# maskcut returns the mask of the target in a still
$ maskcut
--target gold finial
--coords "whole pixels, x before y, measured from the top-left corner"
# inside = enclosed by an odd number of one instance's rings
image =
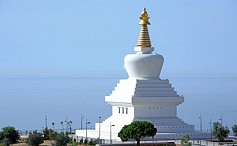
[[[148,15],[146,11],[146,8],[144,8],[142,13],[141,14],[140,21],[139,25],[140,23],[141,27],[139,38],[138,40],[137,47],[144,48],[150,48],[151,46],[151,44],[149,34],[147,25],[151,25],[150,24],[148,20],[149,19]],[[136,52],[140,52],[139,50]],[[143,52],[142,50],[141,52]]]
[[[148,25],[146,24],[150,25],[149,21],[148,21],[150,17],[149,18],[146,10],[146,8],[144,8],[142,14],[141,12],[140,23],[138,24],[142,25],[146,25],[144,24]]]

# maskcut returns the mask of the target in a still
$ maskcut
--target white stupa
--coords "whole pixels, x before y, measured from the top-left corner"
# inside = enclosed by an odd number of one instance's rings
[[[154,49],[151,45],[147,25],[151,24],[148,21],[149,18],[145,8],[144,9],[140,18],[140,22],[141,28],[137,47],[134,48],[135,54],[129,54],[124,57],[124,66],[128,74],[129,78],[120,80],[120,81],[110,95],[105,97],[105,101],[112,106],[112,116],[111,116],[101,123],[96,123],[95,130],[77,130],[75,135],[90,138],[98,138],[107,140],[111,139],[115,141],[120,139],[117,135],[124,125],[129,124],[134,121],[148,121],[153,123],[157,129],[159,131],[154,138],[158,140],[179,139],[183,137],[183,135],[188,134],[193,139],[203,139],[210,138],[210,133],[198,132],[194,132],[194,126],[186,123],[177,117],[177,106],[184,101],[184,97],[177,94],[177,93],[167,79],[160,79],[160,75],[164,60],[163,56],[156,53],[153,54]]]

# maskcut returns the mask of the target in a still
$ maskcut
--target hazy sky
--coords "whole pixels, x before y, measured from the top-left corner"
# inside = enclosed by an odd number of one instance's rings
[[[212,109],[219,109],[219,111],[214,110],[206,116],[206,123],[211,118],[216,121],[221,116],[230,118],[225,122],[230,125],[237,120],[227,123],[233,116],[237,117],[237,109],[235,104],[237,100],[237,64],[237,0],[200,0],[196,1],[184,0],[164,0],[154,1],[142,0],[136,1],[118,0],[0,0],[0,127],[10,124],[15,125],[20,128],[40,128],[43,120],[35,124],[20,122],[21,113],[26,118],[43,119],[45,115],[59,115],[63,118],[70,114],[75,121],[79,122],[80,114],[89,110],[91,111],[90,117],[92,121],[98,119],[92,117],[99,114],[95,107],[99,107],[104,118],[110,114],[110,107],[104,103],[104,96],[109,94],[120,78],[128,78],[123,66],[123,59],[126,54],[133,53],[133,49],[136,45],[140,29],[139,22],[139,16],[145,6],[151,19],[149,29],[152,44],[155,48],[155,52],[164,56],[165,61],[160,78],[169,78],[178,93],[184,95],[185,101],[181,107],[179,115],[192,124],[198,124],[198,115]],[[44,107],[38,118],[34,117],[36,112],[34,108],[38,105]],[[79,108],[75,106],[78,101],[88,102],[87,99],[94,104],[81,104]],[[68,100],[73,102],[71,107],[65,104]],[[55,109],[50,113],[46,113],[47,109]],[[19,103],[23,106],[24,111],[19,109]],[[57,108],[64,107],[63,112]],[[230,112],[222,112],[227,108]],[[70,112],[68,108],[74,109]],[[194,106],[187,106],[194,103]],[[195,108],[190,111],[190,107]]]

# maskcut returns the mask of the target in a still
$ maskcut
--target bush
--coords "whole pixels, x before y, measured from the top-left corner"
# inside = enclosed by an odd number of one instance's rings
[[[83,143],[83,138],[81,138],[79,142],[81,146]]]
[[[70,140],[69,136],[63,133],[59,133],[59,135],[58,133],[55,140],[55,144],[53,145],[58,146],[67,146],[67,143],[71,142],[70,141]]]
[[[39,146],[39,144],[43,143],[44,138],[42,133],[38,133],[37,131],[33,131],[33,133],[29,133],[29,135],[27,143],[32,146]]]
[[[84,142],[84,144],[87,144],[88,143],[88,139],[85,139]]]
[[[43,130],[44,140],[49,140],[50,139],[49,136],[49,130],[50,129],[46,128]]]
[[[97,144],[97,140],[90,139],[89,145],[95,146]]]
[[[3,146],[10,146],[10,140],[8,138],[4,138],[1,142]]]
[[[53,129],[49,129],[49,139],[51,140],[55,140],[57,135],[57,132],[52,130]]]
[[[80,144],[77,142],[72,142],[72,143],[68,145],[70,146],[78,146]]]

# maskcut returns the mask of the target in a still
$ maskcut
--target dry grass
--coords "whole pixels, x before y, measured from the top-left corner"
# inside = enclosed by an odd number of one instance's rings
[[[19,143],[15,144],[10,145],[12,146],[30,146],[28,144],[24,143]]]
[[[40,144],[40,146],[51,146],[54,141],[50,140],[44,140],[44,143]],[[18,143],[17,144],[13,144],[10,146],[30,146],[26,143]]]

